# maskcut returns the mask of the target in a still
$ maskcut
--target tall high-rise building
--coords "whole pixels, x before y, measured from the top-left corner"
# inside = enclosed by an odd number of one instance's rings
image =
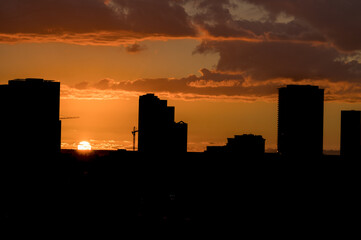
[[[341,111],[341,133],[340,152],[342,157],[349,159],[359,158],[361,155],[361,111]]]
[[[164,152],[183,153],[187,152],[187,124],[183,122],[174,123],[174,117],[175,111],[174,107],[167,106],[167,100],[161,100],[153,94],[147,94],[139,97],[139,111],[138,134],[138,150],[141,152],[153,153],[151,152]]]
[[[323,148],[323,121],[324,99],[324,90],[316,86],[304,85],[289,85],[279,89],[278,114],[278,151],[282,156],[295,158],[298,157],[309,157],[313,158],[322,156]]]
[[[24,155],[33,153],[39,155],[54,153],[60,152],[61,132],[61,122],[59,118],[60,92],[60,83],[48,80],[27,78],[28,79],[20,79],[10,80],[7,85],[0,85],[0,109],[1,113],[0,124],[0,148],[2,153],[17,155],[21,153]]]

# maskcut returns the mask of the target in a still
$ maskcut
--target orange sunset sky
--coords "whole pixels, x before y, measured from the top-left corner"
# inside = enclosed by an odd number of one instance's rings
[[[150,92],[168,101],[168,105],[175,106],[176,121],[188,122],[188,151],[204,151],[207,145],[224,145],[227,138],[237,134],[249,133],[262,135],[266,140],[266,149],[271,150],[277,148],[277,89],[288,84],[312,84],[325,88],[324,131],[324,150],[338,150],[340,139],[340,110],[361,110],[361,13],[361,1],[355,0],[127,0],[0,0],[0,84],[6,84],[9,79],[37,77],[61,82],[61,117],[79,116],[78,119],[62,120],[62,148],[75,148],[80,141],[89,141],[94,149],[132,149],[132,128],[138,124],[138,96]]]

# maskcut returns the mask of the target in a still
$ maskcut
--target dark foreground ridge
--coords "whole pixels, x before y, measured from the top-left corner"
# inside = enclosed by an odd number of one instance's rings
[[[235,157],[230,154],[202,153],[188,153],[175,156],[168,154],[143,154],[138,152],[120,151],[87,151],[64,150],[56,159],[19,159],[18,163],[10,162],[6,165],[7,172],[2,172],[2,182],[8,187],[3,191],[1,217],[6,224],[24,224],[32,223],[58,225],[63,223],[76,225],[80,223],[90,226],[106,225],[120,227],[127,225],[140,226],[163,225],[167,226],[200,225],[212,226],[235,225],[238,229],[259,231],[259,228],[269,231],[308,231],[314,228],[351,226],[354,222],[351,217],[355,211],[356,201],[358,193],[358,162],[342,161],[336,156],[324,156],[322,160],[305,159],[294,161],[284,160],[274,154],[267,154],[261,159]]]

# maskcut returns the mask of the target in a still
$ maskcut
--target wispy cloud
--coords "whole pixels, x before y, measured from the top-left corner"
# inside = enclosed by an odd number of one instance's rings
[[[89,142],[92,148],[92,150],[111,150],[124,149],[129,150],[133,149],[132,142],[128,141],[112,140],[108,140],[90,139]],[[61,148],[64,149],[77,149],[79,142],[72,140],[63,139],[61,144]]]
[[[77,85],[72,87],[64,84],[62,84],[61,87],[60,91],[61,99],[67,99],[96,100],[100,100],[123,99],[128,99],[132,97],[136,97],[139,96],[140,92],[132,91],[128,91],[116,90],[116,91],[108,89],[108,90],[105,89],[103,90],[91,87],[85,87],[79,88],[79,86]],[[87,86],[88,84],[83,82],[84,86]]]
[[[325,89],[325,100],[330,101],[353,102],[361,101],[361,83],[357,81],[331,81],[327,78],[321,79],[303,79],[295,81],[293,78],[276,78],[259,81],[252,80],[252,78],[244,77],[242,73],[228,73],[215,71],[211,71],[207,69],[200,69],[201,76],[192,75],[182,78],[173,78],[141,79],[133,81],[116,81],[113,79],[103,79],[94,83],[86,82],[82,82],[71,87],[66,85],[62,85],[61,90],[61,98],[66,99],[89,99],[94,100],[127,99],[151,92],[155,93],[161,97],[169,99],[181,99],[187,101],[199,100],[222,101],[243,101],[247,102],[256,101],[277,101],[278,88],[291,84],[302,84],[317,85]]]

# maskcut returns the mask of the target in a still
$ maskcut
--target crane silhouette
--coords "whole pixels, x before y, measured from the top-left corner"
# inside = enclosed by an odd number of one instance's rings
[[[81,117],[75,116],[68,117],[64,116],[60,116],[59,119],[63,120],[68,119],[77,119]]]
[[[133,151],[135,151],[135,136],[136,134],[139,130],[138,131],[134,125],[132,133],[133,137]]]

